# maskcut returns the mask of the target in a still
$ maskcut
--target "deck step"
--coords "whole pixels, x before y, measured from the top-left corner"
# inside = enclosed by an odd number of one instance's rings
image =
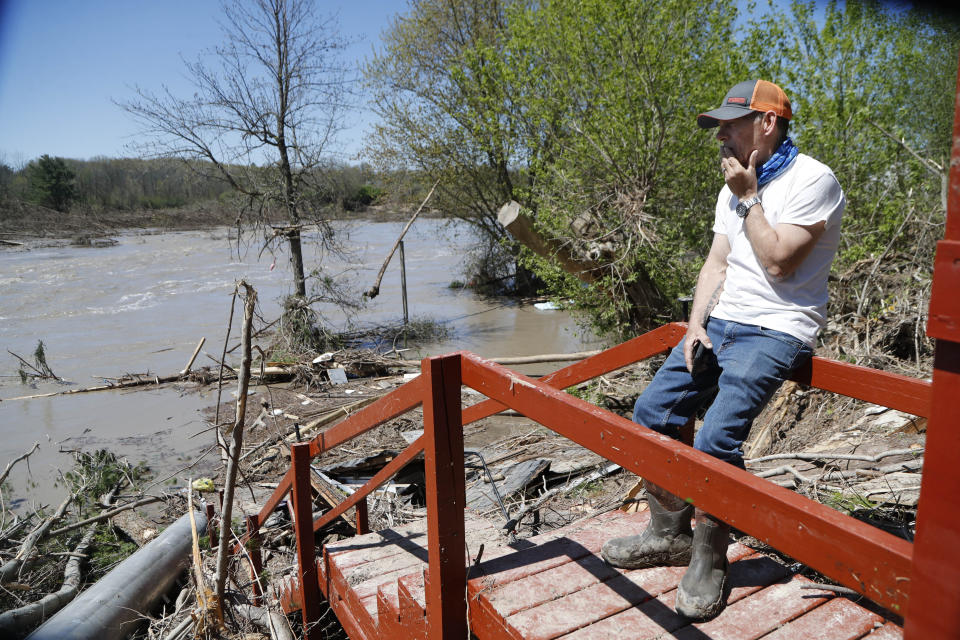
[[[846,598],[813,589],[800,588],[813,583],[778,562],[735,542],[729,546],[730,575],[727,608],[713,620],[693,624],[674,611],[676,590],[686,568],[676,566],[624,571],[608,566],[598,555],[605,540],[642,531],[649,519],[648,513],[627,514],[614,510],[507,546],[495,525],[471,518],[466,525],[470,555],[467,590],[471,633],[481,640],[650,640],[666,636],[679,640],[769,639],[808,638],[815,640],[895,640],[902,637],[902,628]],[[425,638],[427,633],[426,602],[427,565],[425,523],[416,524],[340,541],[325,548],[321,572],[332,607],[352,639]],[[481,543],[484,551],[476,563]]]

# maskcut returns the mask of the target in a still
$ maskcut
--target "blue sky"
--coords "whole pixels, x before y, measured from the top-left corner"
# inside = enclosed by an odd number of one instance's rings
[[[193,61],[202,50],[220,42],[218,0],[0,0],[0,161],[16,167],[42,154],[82,159],[98,156],[123,157],[133,153],[125,148],[136,130],[134,121],[111,101],[132,98],[131,84],[158,90],[163,83],[184,96],[190,85],[185,81],[183,59]],[[316,0],[321,13],[338,13],[343,35],[355,41],[348,52],[348,59],[360,61],[368,54],[393,15],[406,9],[406,3],[399,0]],[[357,155],[372,115],[360,109],[351,115],[341,141],[347,158]]]

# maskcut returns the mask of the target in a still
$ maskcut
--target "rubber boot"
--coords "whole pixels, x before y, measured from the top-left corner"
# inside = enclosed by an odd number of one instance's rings
[[[648,494],[648,501],[651,517],[649,525],[641,534],[611,539],[604,544],[601,551],[604,560],[612,566],[629,569],[634,569],[658,566],[684,566],[689,563],[691,556],[692,532],[690,523],[694,507],[660,487],[645,480],[644,485]]]
[[[730,526],[698,509],[696,514],[692,548],[692,556],[689,566],[682,579],[677,592],[675,609],[678,613],[693,620],[703,620],[717,615],[724,607],[726,596],[725,592],[729,567],[726,555],[729,539]]]

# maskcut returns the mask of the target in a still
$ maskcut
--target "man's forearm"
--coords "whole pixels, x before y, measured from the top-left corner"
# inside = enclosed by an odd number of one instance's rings
[[[725,279],[725,269],[714,266],[708,262],[704,265],[699,274],[694,296],[689,322],[692,324],[697,323],[704,327],[710,314],[717,303],[722,292]]]

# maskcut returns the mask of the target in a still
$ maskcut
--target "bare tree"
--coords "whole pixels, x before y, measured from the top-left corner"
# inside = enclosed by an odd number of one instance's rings
[[[350,81],[340,55],[347,43],[339,35],[335,17],[320,18],[314,11],[315,3],[308,0],[224,0],[222,29],[225,43],[206,52],[195,62],[185,62],[188,75],[196,89],[191,97],[178,97],[165,85],[158,93],[136,86],[136,98],[118,104],[140,122],[145,141],[137,146],[146,157],[176,157],[191,163],[198,171],[213,172],[244,197],[245,205],[237,219],[239,224],[247,214],[247,222],[266,232],[268,241],[284,238],[288,241],[296,295],[307,296],[300,235],[305,222],[318,223],[325,248],[332,245],[332,228],[318,211],[324,190],[319,181],[324,163],[342,123]],[[270,225],[273,216],[285,215],[286,223]]]

